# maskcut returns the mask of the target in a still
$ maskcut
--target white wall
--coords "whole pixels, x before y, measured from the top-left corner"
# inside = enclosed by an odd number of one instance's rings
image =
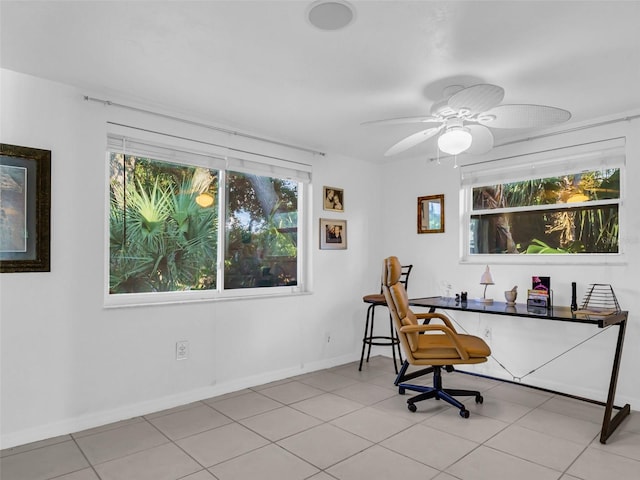
[[[51,273],[4,273],[0,277],[1,444],[3,448],[103,424],[289,376],[359,359],[365,307],[360,297],[379,285],[378,251],[379,225],[378,170],[361,161],[333,155],[311,158],[303,153],[256,143],[240,145],[254,150],[258,147],[294,160],[301,156],[313,162],[313,236],[310,240],[313,294],[293,297],[108,309],[103,308],[105,232],[105,153],[107,120],[189,134],[189,128],[181,124],[168,125],[153,117],[83,101],[84,91],[2,69],[0,142],[52,150]],[[319,251],[318,246],[318,221],[319,217],[344,218],[348,223],[348,249],[344,251]],[[345,189],[345,213],[322,212],[322,185]],[[175,341],[190,341],[190,359],[175,361]]]
[[[482,296],[482,286],[478,284],[485,264],[460,264],[459,259],[460,169],[452,169],[453,159],[443,160],[441,165],[423,158],[391,162],[385,165],[382,174],[387,185],[394,186],[393,202],[384,204],[382,216],[387,219],[384,229],[395,234],[383,236],[383,255],[396,254],[402,262],[415,264],[408,293],[411,297],[445,295],[444,283],[452,284],[451,294],[468,290],[470,298]],[[627,253],[627,263],[623,265],[562,265],[554,258],[544,265],[529,265],[521,263],[490,265],[496,285],[488,287],[487,295],[502,301],[504,291],[518,285],[520,294],[519,303],[530,284],[532,275],[551,275],[556,305],[570,305],[572,281],[577,282],[579,304],[590,283],[606,283],[612,285],[622,308],[630,312],[617,392],[617,405],[629,402],[635,410],[640,404],[640,384],[637,373],[640,366],[640,325],[637,318],[640,313],[640,250],[640,218],[637,213],[640,203],[640,191],[637,187],[637,180],[640,176],[640,138],[638,134],[640,119],[520,143],[507,147],[497,148],[480,160],[498,159],[519,153],[528,153],[618,137],[626,135],[626,196],[623,207],[626,220],[621,228],[621,242]],[[509,379],[522,376],[597,332],[594,326],[521,318],[500,317],[454,312],[453,316],[471,333],[482,334],[487,326],[491,328],[491,346],[495,358],[474,368],[478,372]],[[601,401],[606,399],[618,327],[614,327],[529,376],[523,382]],[[416,234],[416,210],[417,196],[445,193],[445,234]],[[513,375],[507,373],[497,364],[496,359],[509,369]]]
[[[2,69],[0,80],[0,142],[52,150],[52,214],[51,273],[0,274],[0,419],[2,448],[87,428],[359,358],[365,309],[361,296],[378,290],[381,258],[393,254],[415,265],[409,289],[411,297],[443,294],[442,281],[451,282],[454,291],[467,290],[473,295],[480,295],[479,279],[484,266],[458,264],[458,170],[423,159],[394,161],[382,167],[336,155],[314,158],[311,254],[313,294],[294,297],[111,309],[103,309],[105,166],[106,120],[120,121],[143,127],[161,128],[155,118],[83,101],[84,91]],[[495,298],[516,283],[524,291],[532,273],[551,275],[558,303],[568,303],[570,281],[577,281],[580,296],[590,282],[611,283],[630,317],[618,389],[618,403],[630,402],[635,409],[640,403],[640,387],[635,372],[640,365],[638,313],[640,309],[638,287],[640,216],[629,214],[623,239],[629,251],[628,265],[601,267],[503,265],[493,267]],[[519,376],[594,332],[592,327],[520,319],[492,318],[455,316],[473,333],[491,326],[493,354]],[[527,379],[534,383],[600,399],[605,397],[616,331],[612,329]],[[626,134],[628,187],[639,174],[640,139],[633,137],[638,121],[517,145],[524,152]],[[416,197],[436,193],[446,194],[446,233],[434,235],[416,235]],[[348,250],[323,252],[317,248],[319,217],[344,218],[348,223]],[[345,188],[345,214],[322,211],[322,185]],[[190,340],[191,359],[175,362],[175,341]],[[640,190],[629,188],[624,207],[632,214],[640,204]],[[505,375],[493,361],[478,367],[480,371],[500,376]],[[296,152],[275,150],[271,152],[295,159]],[[172,129],[188,132],[186,126],[175,124]],[[510,152],[499,148],[494,155],[505,156]]]

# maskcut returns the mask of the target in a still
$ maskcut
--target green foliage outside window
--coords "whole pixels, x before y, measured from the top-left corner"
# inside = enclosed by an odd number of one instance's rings
[[[516,182],[474,187],[472,193],[472,210],[470,218],[471,254],[501,253],[514,254],[518,253],[537,254],[572,253],[619,253],[619,223],[620,169],[614,168]]]

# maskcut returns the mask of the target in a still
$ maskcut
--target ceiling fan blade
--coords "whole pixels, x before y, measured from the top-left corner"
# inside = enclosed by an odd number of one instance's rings
[[[399,142],[394,145],[385,152],[384,156],[391,156],[402,152],[432,137],[436,134],[441,130],[443,126],[439,126],[441,127],[436,127],[417,132],[405,138]]]
[[[398,124],[421,123],[441,123],[442,120],[432,116],[418,116],[416,117],[405,117],[389,119],[370,121],[364,122],[360,125],[394,125]]]
[[[494,138],[490,129],[482,125],[471,124],[473,125],[466,125],[472,136],[472,145],[463,153],[478,154],[483,154],[488,152],[493,148],[494,142]]]
[[[471,114],[481,113],[498,105],[504,99],[504,88],[490,84],[479,84],[464,89],[451,96],[448,101],[448,105],[453,109],[457,111],[464,109],[469,109]]]
[[[540,105],[518,104],[509,104],[507,105],[501,105],[485,112],[477,120],[480,124],[495,128],[537,128],[549,126],[565,122],[571,118],[571,113],[566,110],[554,107]]]

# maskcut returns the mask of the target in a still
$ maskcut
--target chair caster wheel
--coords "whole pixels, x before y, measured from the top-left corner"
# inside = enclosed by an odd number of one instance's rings
[[[410,403],[408,405],[408,410],[412,412],[416,412],[417,410],[416,404]]]
[[[475,402],[478,404],[483,404],[483,400],[484,400],[482,395],[479,395],[475,397]]]
[[[460,416],[464,418],[469,418],[470,414],[471,413],[467,410],[463,409],[464,410],[460,410]]]
[[[405,393],[405,388],[399,387],[398,393],[401,395],[404,395]]]

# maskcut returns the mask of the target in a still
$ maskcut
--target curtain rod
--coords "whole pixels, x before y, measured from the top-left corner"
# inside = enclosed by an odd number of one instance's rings
[[[106,106],[113,106],[121,108],[144,113],[173,120],[188,124],[213,130],[228,134],[269,143],[310,153],[325,156],[324,152],[294,145],[244,133],[194,121],[179,117],[127,105],[114,102],[113,101],[100,99],[84,95],[84,100],[94,102],[101,103]]]
[[[608,120],[596,123],[574,127],[558,131],[546,133],[517,140],[510,141],[494,145],[494,148],[509,145],[530,141],[553,136],[568,133],[579,131],[586,129],[598,127],[624,121],[628,121],[640,118],[640,114],[636,114],[615,119]],[[430,157],[429,161],[436,161],[443,158],[450,158],[454,155],[448,155],[446,156]],[[493,160],[488,160],[481,162],[477,162],[474,164],[490,162]]]

